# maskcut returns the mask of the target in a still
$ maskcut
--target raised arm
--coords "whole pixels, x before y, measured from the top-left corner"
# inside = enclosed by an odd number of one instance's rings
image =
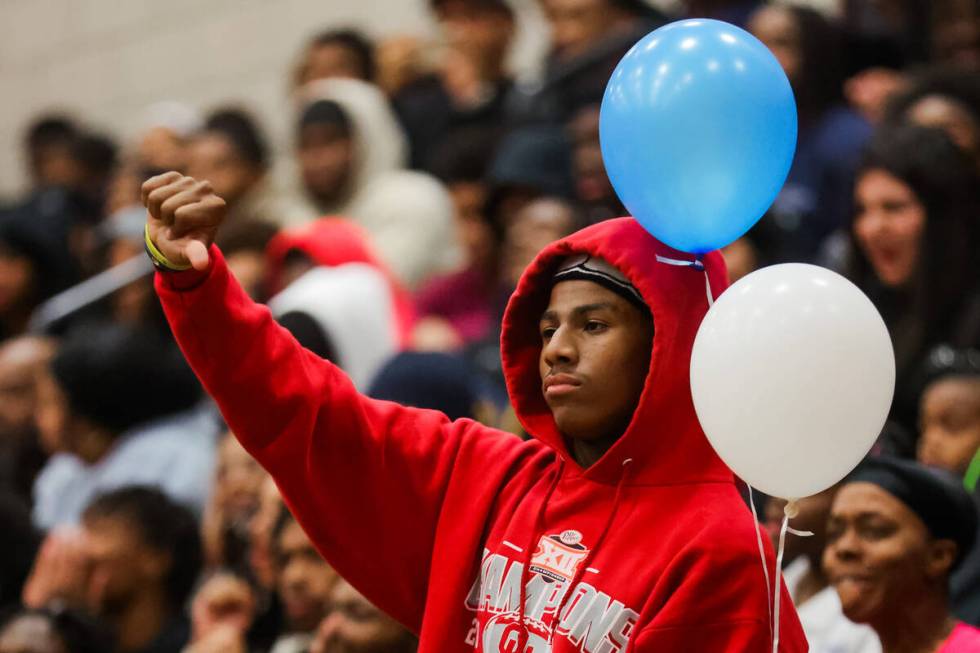
[[[212,240],[223,215],[223,205],[204,184],[173,175],[151,179],[143,191],[149,211],[148,232],[158,253],[172,268],[193,264],[192,270],[158,272],[156,287],[168,319],[185,356],[242,444],[272,473],[295,515],[329,562],[369,598],[411,628],[419,628],[427,589],[432,549],[447,488],[458,478],[460,461],[479,460],[502,464],[518,455],[517,439],[466,420],[451,423],[441,413],[406,408],[360,396],[340,369],[300,347],[293,337],[275,323],[267,309],[252,302],[233,278]]]

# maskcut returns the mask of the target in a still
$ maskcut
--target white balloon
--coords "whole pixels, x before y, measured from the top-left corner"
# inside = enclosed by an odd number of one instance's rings
[[[894,353],[885,323],[869,299],[853,283],[827,269],[805,264],[782,264],[761,269],[737,281],[716,301],[703,320],[693,346],[691,362],[691,388],[697,415],[712,446],[729,467],[751,486],[773,496],[795,499],[821,492],[842,479],[866,455],[884,425],[894,393],[895,373]]]

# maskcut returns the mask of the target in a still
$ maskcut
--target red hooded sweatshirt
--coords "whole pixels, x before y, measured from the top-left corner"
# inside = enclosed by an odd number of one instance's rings
[[[502,339],[504,365],[514,408],[533,439],[525,441],[466,419],[452,422],[440,414],[361,397],[339,369],[304,350],[236,285],[215,247],[209,276],[186,291],[178,290],[180,276],[158,274],[157,288],[181,348],[244,446],[273,474],[289,506],[325,558],[368,598],[420,636],[420,653],[464,651],[554,653],[669,652],[768,652],[771,648],[769,606],[753,518],[738,494],[731,473],[712,450],[699,427],[689,391],[689,360],[694,336],[707,307],[704,273],[657,261],[656,255],[690,261],[690,257],[657,242],[629,218],[593,226],[546,248],[528,268],[506,310]],[[558,264],[572,252],[602,256],[628,276],[651,308],[655,329],[651,367],[642,396],[628,430],[598,462],[584,470],[574,462],[543,400],[538,365],[541,342],[538,327]],[[782,591],[781,652],[806,652],[806,641],[786,591]],[[716,252],[704,258],[716,294],[727,284],[723,261]]]
[[[404,347],[408,345],[414,318],[414,311],[411,296],[401,285],[376,253],[370,243],[369,234],[361,227],[346,219],[339,217],[324,217],[300,226],[280,231],[268,244],[266,254],[269,265],[269,294],[279,293],[283,288],[282,276],[287,254],[291,251],[298,250],[310,258],[316,266],[338,266],[348,263],[365,263],[377,269],[386,277],[394,303],[400,344]]]

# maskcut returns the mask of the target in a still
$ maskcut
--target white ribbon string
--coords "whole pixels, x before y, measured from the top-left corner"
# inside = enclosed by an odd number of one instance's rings
[[[752,486],[747,485],[749,494],[749,501],[753,516],[755,529],[757,536],[758,548],[766,583],[767,593],[767,605],[769,612],[769,620],[771,633],[772,633],[773,613],[772,604],[769,597],[773,594],[766,562],[760,522],[759,522],[756,508],[754,502]]]
[[[809,531],[797,530],[789,526],[789,519],[795,516],[799,513],[794,499],[789,501],[784,509],[784,516],[781,527],[776,560],[775,579],[775,584],[771,586],[768,568],[766,564],[763,541],[757,511],[754,503],[753,490],[752,486],[747,486],[749,491],[749,501],[755,523],[758,546],[767,588],[767,606],[769,610],[770,628],[773,644],[772,653],[778,653],[780,626],[782,570],[782,563],[784,555],[785,539],[787,532],[800,537],[808,537],[814,534]]]
[[[692,268],[703,270],[705,277],[705,283],[707,300],[709,308],[713,305],[714,300],[707,269],[703,262],[699,259],[689,260],[677,259],[656,255],[657,262],[680,267],[694,267]]]
[[[780,630],[781,587],[782,575],[782,562],[784,553],[785,539],[788,527],[789,516],[788,511],[784,516],[781,527],[776,561],[775,580],[775,586],[773,598],[774,612],[773,643],[772,653],[778,653]]]

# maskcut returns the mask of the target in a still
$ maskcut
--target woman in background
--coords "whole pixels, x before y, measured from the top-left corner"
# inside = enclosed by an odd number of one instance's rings
[[[912,380],[932,347],[944,342],[959,347],[976,347],[980,342],[980,243],[978,239],[980,207],[980,180],[970,158],[939,131],[910,125],[881,131],[871,143],[857,175],[854,193],[855,211],[851,229],[850,278],[872,299],[885,321],[895,349],[897,369],[896,398],[891,417],[910,432],[914,432],[917,409],[916,387]],[[912,449],[898,453],[913,455]]]
[[[869,625],[877,632],[884,653],[961,653],[980,650],[980,630],[956,620],[949,606],[949,578],[973,545],[978,518],[972,500],[957,479],[947,473],[892,457],[869,458],[841,487],[832,506],[823,561],[830,581],[839,595],[844,614],[854,622]]]

